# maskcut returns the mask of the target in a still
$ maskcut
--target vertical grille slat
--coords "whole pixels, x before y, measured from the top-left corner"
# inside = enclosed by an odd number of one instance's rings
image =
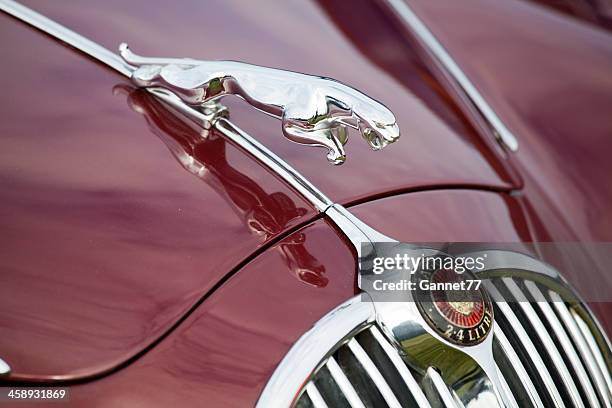
[[[575,343],[582,360],[586,365],[589,373],[593,379],[599,395],[607,408],[611,407],[610,392],[611,388],[610,383],[606,383],[604,377],[605,373],[602,373],[600,368],[596,361],[591,349],[586,340],[576,321],[559,295],[552,291],[548,291],[549,295],[552,301],[553,306],[556,310]],[[591,337],[589,332],[589,337]]]
[[[572,316],[576,322],[579,328],[586,340],[593,355],[608,386],[608,390],[612,390],[612,381],[608,367],[587,324],[575,311],[571,311]]]
[[[579,408],[584,408],[584,404],[577,388],[558,349],[535,310],[533,308],[531,304],[525,301],[519,301],[518,305],[527,317],[535,332],[553,364],[555,369],[560,377],[568,394],[574,405]],[[519,299],[524,296],[516,283],[510,278],[503,278],[502,281],[514,296]]]
[[[555,406],[564,408],[565,405],[549,372],[537,349],[529,336],[523,327],[520,321],[507,303],[506,303],[498,290],[494,285],[489,285],[488,289],[496,303],[504,318],[508,321],[508,325],[517,336],[530,359],[538,372],[543,383]],[[499,323],[497,317],[495,321]]]
[[[311,382],[309,382],[306,387],[306,392],[311,401],[314,408],[326,408],[328,407],[316,386]]]
[[[332,377],[342,392],[352,408],[366,408],[355,390],[353,386],[344,373],[341,368],[336,361],[332,356],[327,361],[326,365]]]
[[[328,405],[340,408],[350,408],[350,405],[336,382],[332,377],[326,365],[323,365],[318,371],[316,375],[311,380]]]
[[[386,353],[400,376],[411,392],[412,395],[419,407],[424,408],[432,408],[429,402],[406,365],[397,352],[376,326],[371,326],[370,331],[375,339]]]
[[[571,365],[577,376],[579,382],[587,397],[590,407],[601,407],[596,393],[590,381],[586,371],[573,345],[564,328],[548,302],[539,300],[545,298],[534,282],[530,281],[525,281],[525,286],[532,295],[543,314],[551,327]]]
[[[524,367],[519,357],[504,333],[501,327],[498,324],[495,328],[494,334],[503,352],[514,369],[518,377],[522,380],[522,384],[527,392],[529,398],[533,406],[537,408],[544,408],[544,406],[538,392],[531,379]]]
[[[428,367],[426,374],[423,379],[423,384],[426,395],[428,395],[429,399],[434,402],[434,405],[441,406],[445,408],[463,408],[454,398],[446,384],[436,369],[432,367]]]
[[[392,408],[401,408],[401,406],[390,387],[385,380],[368,355],[354,337],[347,343],[348,347],[367,373],[378,389],[388,406]]]
[[[498,373],[499,379],[501,383],[503,390],[499,390],[504,393],[507,399],[510,403],[511,404],[510,408],[519,408],[519,406],[508,383],[507,382],[505,377],[503,373],[497,365],[495,367]]]

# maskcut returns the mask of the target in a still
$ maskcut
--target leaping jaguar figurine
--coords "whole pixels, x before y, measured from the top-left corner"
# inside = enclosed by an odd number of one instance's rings
[[[161,87],[170,90],[190,106],[201,106],[215,101],[224,96],[231,94],[237,95],[256,108],[281,120],[283,133],[289,139],[298,143],[328,148],[327,160],[335,164],[342,164],[346,158],[343,145],[348,141],[348,128],[357,129],[373,150],[378,150],[399,139],[399,128],[392,112],[382,104],[359,91],[333,79],[232,61],[205,61],[175,58],[151,58],[135,55],[124,42],[119,48],[121,57],[129,64],[136,68],[132,75],[133,84],[142,87]]]

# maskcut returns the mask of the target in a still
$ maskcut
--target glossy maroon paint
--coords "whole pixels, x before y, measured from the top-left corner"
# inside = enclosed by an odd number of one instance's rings
[[[3,360],[10,361],[14,379],[67,379],[104,373],[142,350],[174,323],[234,267],[275,237],[315,214],[310,206],[260,165],[214,134],[191,151],[209,170],[202,179],[186,172],[170,153],[165,143],[187,143],[201,139],[200,132],[183,124],[154,102],[117,85],[124,82],[111,72],[1,15],[3,38],[10,38],[18,44],[30,44],[26,53],[18,47],[6,47],[1,87],[4,91],[0,129],[0,177],[3,183],[0,192],[0,252],[2,260],[0,279],[0,348]],[[160,122],[169,133],[156,137],[145,120],[153,127]],[[298,242],[287,250],[287,263],[300,247]],[[151,116],[144,117],[128,107],[128,101]],[[319,266],[313,265],[312,279],[316,280]]]
[[[531,0],[537,3],[585,22],[608,30],[612,30],[612,2],[609,0],[598,0],[594,1],[586,0]]]
[[[462,92],[458,92],[436,64],[427,64],[427,52],[418,45],[413,39],[406,35],[405,25],[391,17],[384,1],[356,1],[351,3],[351,18],[345,18],[346,2],[342,0],[318,0],[318,3],[327,15],[351,42],[367,59],[396,80],[401,85],[415,94],[428,108],[437,113],[442,120],[457,133],[468,140],[479,150],[482,156],[494,168],[511,179],[514,188],[521,188],[520,177],[505,160],[506,154],[495,141],[495,136],[490,127],[483,119],[481,114],[468,103]]]
[[[139,2],[86,0],[78,9],[67,3],[51,3],[44,1],[25,1],[32,7],[113,50],[122,42],[128,42],[136,53],[155,56],[187,56],[204,59],[230,59],[335,78],[359,89],[384,103],[396,114],[403,136],[392,148],[373,153],[356,133],[346,147],[349,158],[345,164],[335,168],[325,162],[324,150],[297,146],[281,137],[279,121],[253,109],[236,98],[227,98],[233,121],[243,128],[304,174],[318,187],[336,201],[344,203],[362,199],[371,195],[436,185],[471,185],[504,189],[512,187],[512,182],[501,165],[495,162],[483,146],[474,144],[476,137],[466,118],[446,107],[443,99],[446,92],[433,80],[418,87],[423,91],[416,92],[406,81],[421,82],[424,68],[415,60],[404,57],[397,62],[402,65],[403,75],[400,79],[382,69],[337,27],[335,19],[331,19],[324,5],[308,1],[247,2],[240,0],[205,2],[197,0],[182,1],[180,7],[169,7],[166,1],[158,0],[147,2],[146,8]],[[397,46],[397,38],[386,34],[379,45],[391,55]],[[381,17],[373,20],[368,29],[377,30],[389,22]],[[437,88],[429,92],[424,88]]]
[[[203,141],[195,131],[141,91],[134,92],[123,78],[15,21],[0,14],[0,28],[4,59],[0,87],[3,91],[0,113],[0,215],[2,268],[0,287],[0,356],[10,362],[19,378],[58,379],[91,376],[99,378],[73,387],[71,405],[184,406],[252,406],[276,365],[296,339],[326,312],[355,293],[355,263],[347,245],[324,219],[295,231],[315,214],[297,195],[257,163],[216,134]],[[337,201],[350,204],[405,191],[449,187],[456,189],[400,195],[352,207],[357,215],[389,235],[408,241],[505,241],[610,239],[610,172],[607,112],[610,36],[527,3],[513,1],[437,6],[431,2],[411,2],[520,139],[521,150],[506,163],[475,113],[440,76],[414,40],[383,5],[358,2],[354,19],[338,17],[341,2],[187,2],[172,8],[165,2],[83,2],[79,8],[60,2],[27,1],[29,5],[110,48],[126,40],[141,54],[238,60],[335,77],[385,102],[397,115],[404,137],[383,152],[371,153],[359,139],[348,145],[349,162],[334,169],[325,164],[322,151],[294,145],[282,139],[278,122],[254,111],[239,101],[229,101],[233,121],[273,149]],[[172,146],[195,158],[209,170],[203,178],[188,173],[167,148]],[[526,180],[520,199],[504,192],[522,187],[515,170]],[[501,192],[468,191],[462,186]],[[185,321],[173,327],[189,311]]]
[[[115,404],[144,407],[177,405],[188,406],[238,407],[253,406],[276,366],[299,337],[331,309],[355,294],[355,262],[350,250],[327,221],[320,220],[296,232],[305,236],[305,247],[312,257],[325,266],[328,283],[325,287],[315,287],[300,280],[288,269],[279,246],[296,239],[291,235],[250,262],[220,288],[178,327],[153,349],[128,366],[108,376],[92,382],[71,387],[71,406],[111,406]],[[442,241],[447,239],[480,241],[491,239],[503,241],[525,239],[529,233],[522,219],[518,205],[511,197],[502,194],[464,190],[443,190],[432,192],[417,192],[360,205],[353,208],[356,214],[367,215],[369,220],[379,222],[383,231],[396,234],[402,239],[413,241]],[[389,208],[415,214],[419,217],[390,218],[386,216]],[[486,218],[489,222],[471,223],[475,218]]]
[[[279,235],[314,216],[313,209],[254,161],[215,135],[204,143],[198,143],[198,132],[181,123],[144,96],[131,95],[125,79],[4,14],[0,17],[5,61],[0,82],[3,93],[1,129],[2,225],[3,269],[0,302],[2,358],[11,363],[14,379],[70,379],[104,374],[149,346],[234,268]],[[351,161],[339,169],[326,165],[321,151],[293,145],[280,136],[278,122],[254,111],[239,101],[230,102],[233,120],[280,153],[337,201],[352,201],[392,191],[450,185],[503,189],[512,187],[506,173],[482,145],[474,146],[476,138],[465,119],[451,111],[440,114],[433,108],[444,105],[439,91],[419,94],[377,68],[344,37],[317,4],[261,4],[245,22],[243,4],[220,3],[216,8],[216,20],[202,24],[198,14],[210,10],[198,2],[175,9],[149,4],[144,12],[140,4],[98,4],[96,17],[66,4],[32,3],[33,7],[111,48],[128,39],[137,51],[152,54],[235,59],[333,76],[384,100],[397,112],[405,137],[396,146],[374,156],[359,139],[351,143]],[[299,240],[282,246],[286,260],[293,272],[317,287],[327,284],[324,265],[299,263],[307,254]],[[183,169],[167,148],[177,144],[209,169],[202,181]],[[279,12],[299,18],[302,23],[272,27],[264,21]],[[324,40],[328,51],[313,60],[314,46]],[[247,38],[265,40],[267,49],[249,47]],[[171,34],[161,28],[170,21],[182,21]],[[287,53],[300,43],[307,52]],[[218,21],[243,21],[241,25],[222,24]],[[346,63],[359,69],[346,70]],[[241,47],[228,46],[246,41]]]
[[[525,195],[537,209],[547,228],[561,230],[564,223],[569,225],[572,235],[560,236],[551,231],[555,240],[612,241],[612,163],[611,120],[612,100],[612,34],[533,3],[515,0],[490,2],[478,0],[467,4],[451,1],[412,0],[411,4],[503,120],[519,139],[520,150],[510,158],[525,180]]]

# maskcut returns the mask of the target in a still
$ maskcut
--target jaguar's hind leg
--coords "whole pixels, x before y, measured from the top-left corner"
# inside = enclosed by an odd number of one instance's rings
[[[348,138],[347,128],[343,125],[335,121],[331,120],[325,124],[319,123],[314,126],[307,126],[293,119],[288,119],[284,116],[282,120],[283,122],[282,127],[285,137],[295,142],[306,145],[321,146],[328,149],[327,160],[334,164],[341,164],[345,161],[346,157],[343,145],[347,142]]]
[[[330,107],[325,97],[313,91],[310,98],[310,103],[302,103],[293,105],[285,106],[282,118],[282,127],[285,137],[297,143],[308,145],[321,146],[328,149],[327,159],[334,164],[342,164],[346,158],[345,152],[343,146],[348,140],[348,133],[346,124],[342,123],[342,118],[348,115],[342,115],[336,108],[335,117],[330,117]]]

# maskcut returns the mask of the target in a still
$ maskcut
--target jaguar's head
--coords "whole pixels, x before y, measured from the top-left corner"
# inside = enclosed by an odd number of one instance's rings
[[[368,97],[368,104],[360,104],[353,110],[353,114],[357,116],[358,122],[359,130],[363,137],[373,150],[379,150],[392,143],[398,140],[400,136],[400,131],[393,113],[386,107],[380,103]]]
[[[382,123],[374,121],[371,123],[365,123],[362,120],[359,125],[361,134],[373,150],[379,150],[389,144],[394,142],[399,139],[400,135],[399,127],[396,122],[390,123]]]

